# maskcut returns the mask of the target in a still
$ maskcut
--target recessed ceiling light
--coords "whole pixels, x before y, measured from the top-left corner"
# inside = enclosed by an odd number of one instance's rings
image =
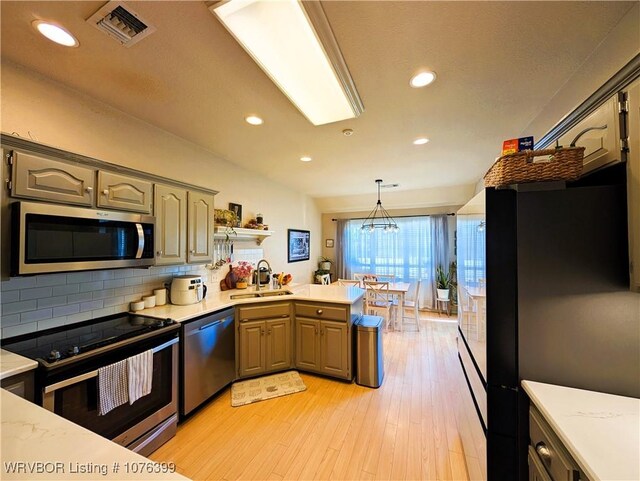
[[[433,82],[436,78],[435,72],[428,71],[424,71],[417,74],[412,77],[410,81],[410,85],[415,88],[419,88],[428,85]]]
[[[308,162],[312,161],[312,158],[308,156],[304,156],[299,159],[304,162]]]
[[[429,142],[429,139],[425,138],[419,138],[413,141],[414,146],[415,145],[423,145]]]
[[[353,129],[347,128],[348,129],[344,129],[342,132],[344,136],[352,136],[354,133]]]
[[[69,47],[75,47],[79,46],[78,40],[64,28],[54,24],[40,20],[36,20],[31,23],[41,34],[50,40],[58,44]]]
[[[246,122],[252,125],[262,125],[264,122],[262,118],[255,116],[251,115],[253,116],[247,116],[245,119]]]

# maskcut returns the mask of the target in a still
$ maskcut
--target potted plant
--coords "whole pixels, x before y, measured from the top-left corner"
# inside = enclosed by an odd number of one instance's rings
[[[332,261],[330,258],[322,256],[319,260],[318,264],[319,270],[328,271],[330,271],[332,263]]]
[[[436,269],[436,280],[437,298],[449,300],[449,291],[451,283],[451,276],[449,270],[445,271],[441,265],[438,265]]]
[[[251,263],[244,261],[239,261],[237,266],[234,266],[232,269],[237,279],[236,284],[236,288],[241,289],[247,288],[249,280],[250,280],[253,267]]]

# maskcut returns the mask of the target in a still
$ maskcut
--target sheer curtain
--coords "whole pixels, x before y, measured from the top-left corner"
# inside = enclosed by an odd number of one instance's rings
[[[486,245],[485,238],[485,226],[484,215],[480,214],[474,214],[472,215],[462,215],[458,217],[457,237],[458,249],[457,255],[458,261],[458,281],[461,287],[478,287],[480,284],[480,279],[486,279],[485,249]]]
[[[338,221],[337,249],[338,259],[336,269],[339,277],[352,278],[354,273],[393,274],[397,280],[407,282],[416,282],[419,278],[422,282],[420,301],[420,307],[435,308],[435,270],[438,263],[448,268],[449,259],[448,222],[447,215],[426,217],[404,217],[395,219],[400,230],[395,233],[386,233],[381,230],[366,233],[361,230],[362,220],[352,220]]]

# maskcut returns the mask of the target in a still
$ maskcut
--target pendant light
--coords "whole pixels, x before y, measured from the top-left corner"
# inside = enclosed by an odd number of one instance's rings
[[[374,181],[377,183],[378,195],[376,206],[362,224],[361,230],[367,232],[372,232],[376,229],[382,229],[385,233],[392,232],[398,232],[399,228],[395,221],[382,206],[380,198],[380,191],[382,179],[378,179]]]

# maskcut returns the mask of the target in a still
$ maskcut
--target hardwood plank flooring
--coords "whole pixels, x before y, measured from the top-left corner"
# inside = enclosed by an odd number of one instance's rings
[[[413,326],[402,332],[384,332],[385,379],[379,390],[307,374],[300,373],[308,389],[304,392],[235,408],[230,406],[230,389],[226,390],[180,426],[175,437],[152,454],[151,460],[176,463],[178,472],[194,480],[458,480],[468,481],[468,476],[462,444],[457,429],[456,411],[453,407],[461,390],[465,388],[457,358],[455,322],[437,322],[445,318],[422,313],[420,333],[415,331]]]

